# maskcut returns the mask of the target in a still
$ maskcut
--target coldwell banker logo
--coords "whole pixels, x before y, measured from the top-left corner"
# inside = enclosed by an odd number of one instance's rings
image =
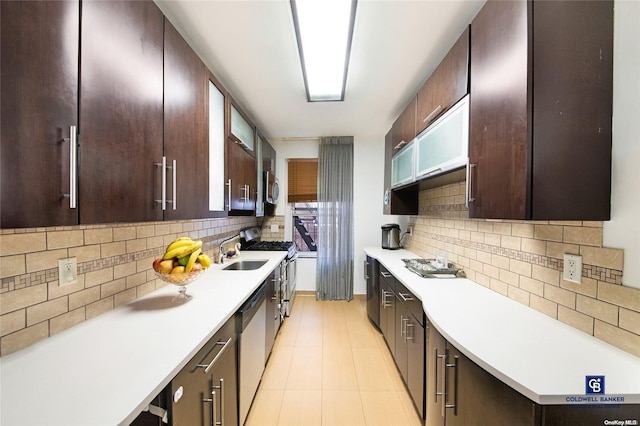
[[[586,394],[605,394],[605,376],[586,376]]]

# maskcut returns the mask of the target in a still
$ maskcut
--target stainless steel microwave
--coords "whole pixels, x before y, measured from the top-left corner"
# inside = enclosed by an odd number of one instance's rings
[[[277,178],[274,174],[269,171],[264,171],[265,202],[273,205],[277,204],[279,197],[279,182]]]

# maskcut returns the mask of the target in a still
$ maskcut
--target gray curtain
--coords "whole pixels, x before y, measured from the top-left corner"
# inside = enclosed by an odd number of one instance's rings
[[[316,286],[317,300],[351,300],[353,296],[353,255],[354,251],[353,238],[353,137],[329,137],[321,139],[318,162],[318,240]]]

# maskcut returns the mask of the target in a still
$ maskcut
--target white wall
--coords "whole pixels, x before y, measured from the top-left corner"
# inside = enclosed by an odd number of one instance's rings
[[[622,280],[624,285],[640,288],[640,121],[640,110],[638,103],[640,96],[640,1],[616,0],[614,18],[614,60],[613,137],[612,190],[612,208],[611,221],[604,223],[603,242],[607,247],[624,249],[624,268]]]

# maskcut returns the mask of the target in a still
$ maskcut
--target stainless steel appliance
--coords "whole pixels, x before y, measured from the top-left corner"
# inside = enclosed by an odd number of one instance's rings
[[[238,312],[238,326],[239,342],[238,346],[239,372],[239,415],[240,425],[244,424],[263,373],[265,366],[266,321],[265,286],[263,284],[244,304]]]
[[[379,330],[380,328],[380,294],[379,271],[379,262],[375,259],[367,255],[364,262],[364,274],[366,282],[367,313],[370,320]]]
[[[279,194],[279,182],[277,178],[274,174],[269,171],[265,171],[264,174],[265,199],[263,200],[267,203],[274,205],[278,204]]]
[[[392,249],[392,250],[401,248],[400,243],[400,228],[398,224],[386,224],[382,226],[382,248],[385,249]]]
[[[297,252],[295,245],[292,241],[262,241],[260,228],[256,227],[252,227],[240,231],[241,241],[241,250],[250,251],[286,251],[287,255],[282,264],[281,263],[282,273],[281,290],[282,298],[281,302],[282,306],[283,316],[289,316],[295,299],[296,283],[296,268]]]

